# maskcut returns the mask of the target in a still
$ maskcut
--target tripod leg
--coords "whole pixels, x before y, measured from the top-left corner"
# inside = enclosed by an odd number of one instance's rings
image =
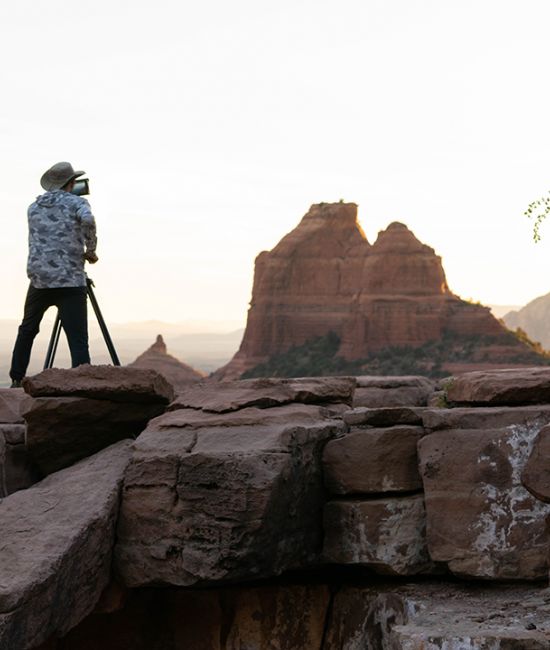
[[[104,320],[94,293],[92,288],[93,284],[91,280],[88,278],[87,287],[88,295],[93,308],[106,344],[112,360],[113,365],[117,366],[121,365],[113,343]]]
[[[58,312],[53,328],[51,336],[44,365],[44,369],[48,369],[53,367],[54,360],[58,345],[61,331],[61,321],[59,312]]]

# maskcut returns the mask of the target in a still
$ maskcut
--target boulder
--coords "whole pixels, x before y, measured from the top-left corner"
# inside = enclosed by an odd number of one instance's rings
[[[145,432],[137,439],[133,458],[126,475],[116,551],[116,568],[124,583],[130,587],[154,584],[191,586],[246,580],[278,575],[286,570],[306,567],[317,560],[321,549],[323,491],[321,469],[321,451],[325,442],[345,429],[344,423],[331,417],[330,411],[316,405],[292,404],[268,409],[249,408],[227,414],[207,413],[186,409],[170,412],[152,421]]]
[[[354,407],[382,408],[407,406],[412,407],[426,406],[428,400],[434,389],[433,382],[425,377],[413,376],[391,377],[365,376],[357,378],[357,386],[353,403]]]
[[[546,424],[550,423],[550,405],[540,405],[536,406],[496,407],[467,407],[426,409],[422,411],[422,421],[424,428],[428,431],[434,431],[444,429],[491,429],[508,427],[513,425],[536,426],[540,428]]]
[[[424,434],[424,428],[415,426],[395,426],[387,428],[352,429],[350,433],[327,443],[323,456],[323,467],[326,487],[333,494],[348,494],[398,492],[418,490],[422,488],[422,482],[418,469],[417,442]]]
[[[329,501],[325,506],[324,519],[325,539],[323,553],[324,560],[329,563],[341,565],[357,565],[367,567],[378,573],[394,575],[410,575],[425,572],[434,566],[427,552],[425,528],[426,518],[422,495],[364,500]]]
[[[330,404],[334,403],[351,405],[356,383],[354,378],[338,377],[322,377],[320,378],[303,378],[291,379],[271,378],[218,382],[206,382],[189,388],[179,393],[169,409],[191,408],[220,413],[229,412],[248,407],[264,408],[282,405],[294,402],[308,404]]]
[[[54,398],[40,397],[32,400],[30,409],[23,414],[27,424],[27,449],[33,462],[42,475],[47,475],[95,453],[103,448],[123,439],[137,436],[147,425],[148,421],[164,411],[164,404],[155,403],[133,403],[91,399],[80,397],[58,397]]]
[[[29,398],[22,389],[4,389],[0,388],[0,423],[4,424],[18,424],[23,423],[23,418],[21,414],[23,403]]]
[[[423,425],[423,419],[422,415],[425,410],[421,407],[405,407],[383,407],[377,408],[359,407],[345,413],[343,416],[344,421],[350,426],[359,427],[388,427],[398,425]]]
[[[550,503],[550,426],[545,426],[538,434],[535,438],[531,452],[522,472],[521,478],[522,482],[526,489],[538,499],[546,503]]]
[[[127,367],[82,365],[76,368],[66,369],[48,369],[34,376],[25,378],[22,383],[25,391],[33,397],[82,397],[99,400],[107,400],[117,402],[167,404],[173,400],[174,394],[172,386],[163,377],[153,370]]]
[[[507,405],[546,404],[550,403],[550,367],[534,367],[528,368],[470,372],[456,377],[447,385],[447,398],[449,402],[460,405]]]
[[[130,455],[128,442],[121,442],[89,459],[49,477],[35,486],[0,500],[0,529],[2,533],[0,560],[0,647],[24,650],[37,646],[53,635],[64,635],[91,612],[109,580],[116,519],[123,476]]]
[[[534,498],[521,484],[521,475],[539,428],[517,425],[499,429],[449,430],[439,431],[423,437],[418,444],[421,473],[424,485],[427,516],[427,538],[430,555],[435,561],[447,562],[450,570],[458,575],[489,579],[510,580],[536,580],[546,576],[548,541],[545,522],[550,511],[550,507]]]

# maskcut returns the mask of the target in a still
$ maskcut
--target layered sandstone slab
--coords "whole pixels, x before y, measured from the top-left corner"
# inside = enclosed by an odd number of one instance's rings
[[[173,388],[166,379],[153,370],[147,369],[123,367],[82,365],[76,368],[66,369],[48,369],[32,377],[26,378],[23,382],[24,390],[33,397],[80,397],[118,402],[167,404],[173,400],[174,396]]]
[[[0,557],[0,647],[24,650],[38,645],[53,635],[64,635],[92,611],[109,579],[117,513],[124,472],[130,456],[129,443],[122,442],[70,468],[53,475],[31,488],[16,493],[0,501],[1,552]]]
[[[542,367],[529,368],[470,372],[453,378],[446,388],[448,401],[459,405],[509,405],[542,404],[550,403],[550,368]]]
[[[343,495],[350,494],[414,491],[422,488],[422,481],[418,470],[417,443],[424,434],[424,429],[419,426],[394,426],[390,427],[353,430],[340,438],[328,442],[323,453],[323,466],[326,485],[331,494]]]
[[[434,383],[425,377],[417,376],[398,376],[394,377],[372,376],[357,377],[357,387],[354,399],[354,407],[362,407],[377,408],[426,406],[429,398],[434,391]]]
[[[217,373],[218,378],[233,379],[273,356],[332,332],[341,339],[339,355],[349,360],[365,359],[370,353],[389,347],[418,347],[430,341],[439,340],[445,335],[460,337],[494,336],[503,343],[490,361],[502,361],[523,346],[504,339],[506,330],[491,314],[489,308],[462,301],[449,290],[440,257],[428,246],[419,241],[403,223],[394,222],[379,234],[374,246],[369,244],[357,220],[357,206],[352,203],[323,204],[312,206],[296,228],[282,239],[273,250],[260,253],[256,259],[253,289],[246,330],[239,350],[231,362]],[[357,405],[378,406],[382,404],[361,402]]]
[[[355,565],[367,567],[381,574],[408,575],[424,572],[433,566],[428,553],[426,542],[426,518],[422,494],[410,496],[364,500],[358,499],[328,502],[325,507],[324,520],[325,537],[323,555],[326,562],[341,565]]]
[[[324,442],[345,430],[345,424],[328,409],[310,404],[289,404],[265,409],[251,407],[228,413],[215,413],[189,409],[172,411],[152,421],[136,441],[133,458],[126,475],[116,550],[116,568],[126,585],[133,587],[151,584],[180,585],[211,584],[273,576],[289,569],[308,566],[318,558],[321,549],[323,490],[320,457]]]
[[[513,425],[536,426],[540,428],[546,424],[550,424],[550,404],[549,405],[506,407],[466,407],[425,409],[422,413],[422,422],[426,430],[431,431],[446,429],[491,429],[508,427]]]
[[[153,370],[163,376],[176,392],[183,389],[194,383],[198,382],[204,378],[204,374],[196,370],[187,364],[182,362],[167,352],[167,347],[162,336],[158,335],[155,343],[139,356],[135,361],[127,366],[131,368],[140,368]]]
[[[134,438],[145,429],[149,421],[164,412],[165,406],[160,403],[151,403],[146,401],[142,403],[119,402],[81,397],[39,397],[30,401],[30,408],[23,414],[27,425],[26,436],[26,449],[38,471],[44,476],[70,465],[97,452],[106,447],[126,438]]]
[[[423,437],[418,445],[421,472],[424,485],[427,516],[427,538],[430,555],[436,561],[447,562],[450,570],[459,575],[502,580],[530,580],[544,578],[547,573],[548,538],[546,528],[546,519],[550,513],[550,506],[534,498],[521,483],[521,475],[540,427],[516,425],[498,429],[452,430],[439,431]]]
[[[408,407],[381,407],[377,408],[363,407],[359,407],[344,413],[343,418],[346,423],[350,426],[359,427],[386,427],[398,425],[423,425],[423,414],[425,409],[421,407]]]
[[[207,412],[215,412],[219,413],[230,412],[249,407],[265,408],[287,404],[294,402],[308,404],[331,404],[335,403],[351,405],[356,385],[355,378],[335,377],[321,378],[273,379],[253,379],[218,383],[208,382],[191,387],[179,393],[174,402],[170,405],[169,410],[185,408],[201,409]]]

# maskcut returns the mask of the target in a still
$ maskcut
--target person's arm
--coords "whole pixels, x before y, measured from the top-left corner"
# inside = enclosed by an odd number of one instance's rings
[[[96,228],[95,219],[91,211],[90,205],[86,199],[81,199],[80,205],[77,211],[77,214],[83,228],[86,249],[84,257],[88,262],[93,263],[97,262],[98,258],[96,253],[97,241]]]

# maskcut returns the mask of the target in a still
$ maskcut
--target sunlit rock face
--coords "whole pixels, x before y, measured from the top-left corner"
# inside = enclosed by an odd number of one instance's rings
[[[369,244],[357,220],[357,205],[352,203],[321,204],[312,206],[296,228],[282,239],[272,251],[260,253],[256,259],[253,289],[246,330],[240,349],[228,366],[218,372],[219,378],[234,378],[272,356],[332,331],[341,338],[340,355],[350,360],[363,358],[372,352],[391,346],[419,346],[429,341],[440,339],[445,332],[458,335],[500,335],[505,331],[487,308],[462,301],[449,290],[441,260],[430,247],[420,242],[404,224],[396,222],[380,233],[374,245]]]

